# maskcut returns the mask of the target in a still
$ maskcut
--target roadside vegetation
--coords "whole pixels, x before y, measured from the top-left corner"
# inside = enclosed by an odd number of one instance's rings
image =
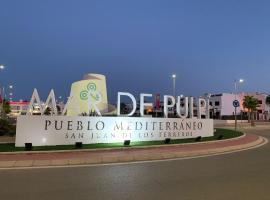
[[[0,120],[0,136],[14,136],[16,133],[16,126],[12,124],[13,123],[9,120],[5,118],[1,119]]]
[[[258,99],[254,98],[256,97],[250,96],[245,96],[243,102],[243,106],[246,110],[247,108],[248,114],[248,119],[251,124],[251,126],[255,126],[254,117],[254,116],[256,112],[258,107],[260,106],[259,103]]]

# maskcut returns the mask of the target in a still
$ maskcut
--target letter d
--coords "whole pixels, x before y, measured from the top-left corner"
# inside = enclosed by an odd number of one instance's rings
[[[137,105],[136,107],[136,101],[135,97],[131,94],[130,93],[118,92],[117,108],[117,115],[120,116],[121,114],[121,110],[120,106],[121,102],[121,96],[125,96],[129,97],[132,101],[133,107],[132,111],[129,114],[125,115],[122,116],[131,116],[135,113]]]

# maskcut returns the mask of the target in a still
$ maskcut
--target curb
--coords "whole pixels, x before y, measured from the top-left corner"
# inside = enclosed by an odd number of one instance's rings
[[[105,151],[118,150],[137,149],[146,149],[163,147],[180,146],[190,145],[199,144],[220,143],[228,141],[238,140],[243,138],[246,137],[246,133],[243,132],[242,131],[243,135],[236,137],[227,139],[208,141],[200,142],[196,142],[177,144],[169,144],[145,146],[134,146],[124,147],[106,148],[86,149],[82,149],[62,150],[58,150],[38,151],[25,151],[5,152],[0,152],[0,155],[7,155],[26,154],[40,154],[57,153],[61,153],[80,152]]]

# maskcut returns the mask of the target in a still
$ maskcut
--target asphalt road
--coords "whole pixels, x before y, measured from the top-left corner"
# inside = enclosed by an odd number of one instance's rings
[[[270,143],[264,146],[256,149],[236,153],[195,159],[163,162],[132,164],[112,166],[84,167],[45,169],[0,170],[0,199],[7,200],[68,200],[83,199],[88,200],[97,199],[104,200],[108,199],[113,200],[132,199],[136,200],[147,199],[151,199],[210,200],[270,200]],[[270,139],[270,128],[257,131],[257,133]]]

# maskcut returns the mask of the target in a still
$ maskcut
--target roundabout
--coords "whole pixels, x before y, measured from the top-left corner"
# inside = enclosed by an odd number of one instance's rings
[[[7,183],[0,188],[0,193],[4,199],[18,199],[21,195],[26,196],[30,199],[36,199],[38,195],[40,200],[51,199],[72,199],[76,198],[83,199],[105,199],[109,197],[111,199],[179,199],[185,200],[196,199],[218,200],[237,199],[252,200],[256,199],[267,200],[270,194],[268,188],[270,177],[269,171],[270,159],[269,155],[270,147],[267,141],[270,137],[270,125],[254,127],[243,127],[241,128],[246,135],[236,139],[219,142],[209,143],[214,149],[219,147],[219,150],[223,149],[223,153],[219,152],[217,156],[208,156],[217,154],[213,152],[205,156],[199,154],[188,157],[176,158],[179,154],[174,153],[174,157],[164,159],[160,162],[158,153],[165,158],[165,154],[160,153],[160,147],[150,150],[138,161],[130,162],[132,150],[131,148],[125,150],[126,154],[121,156],[117,162],[110,157],[114,154],[118,154],[118,151],[111,152],[111,155],[105,153],[109,150],[97,152],[92,151],[88,152],[78,152],[76,157],[70,160],[69,153],[48,153],[44,154],[37,153],[0,155],[2,167],[0,171],[0,179]],[[238,147],[233,151],[224,151],[224,145],[229,143],[235,148]],[[99,164],[93,162],[97,153],[103,156],[99,161]],[[82,163],[82,158],[86,158],[88,154],[88,162],[93,161],[90,163]],[[169,150],[178,149],[174,146],[170,146],[170,149],[165,148],[163,153]],[[204,143],[198,144],[197,149],[203,150]],[[145,152],[146,149],[140,147],[137,152]],[[193,144],[179,145],[183,148],[188,147]],[[239,150],[240,141],[245,143]],[[148,158],[155,152],[156,157]],[[16,157],[22,158],[15,162]],[[9,192],[11,187],[14,192]],[[35,158],[35,160],[27,160],[31,158]],[[102,164],[105,160],[107,164]],[[6,167],[2,164],[6,162]],[[141,160],[149,160],[146,162]],[[48,166],[49,161],[51,165]]]
[[[163,161],[187,159],[226,154],[237,152],[260,147],[268,143],[268,139],[264,137],[253,134],[244,134],[234,138],[201,142],[195,142],[179,144],[164,144],[160,145],[144,146],[119,147],[111,148],[86,149],[76,150],[64,150],[36,151],[0,152],[0,169],[6,169],[31,168],[54,167],[81,166],[114,165],[120,165],[126,163],[156,162]]]

